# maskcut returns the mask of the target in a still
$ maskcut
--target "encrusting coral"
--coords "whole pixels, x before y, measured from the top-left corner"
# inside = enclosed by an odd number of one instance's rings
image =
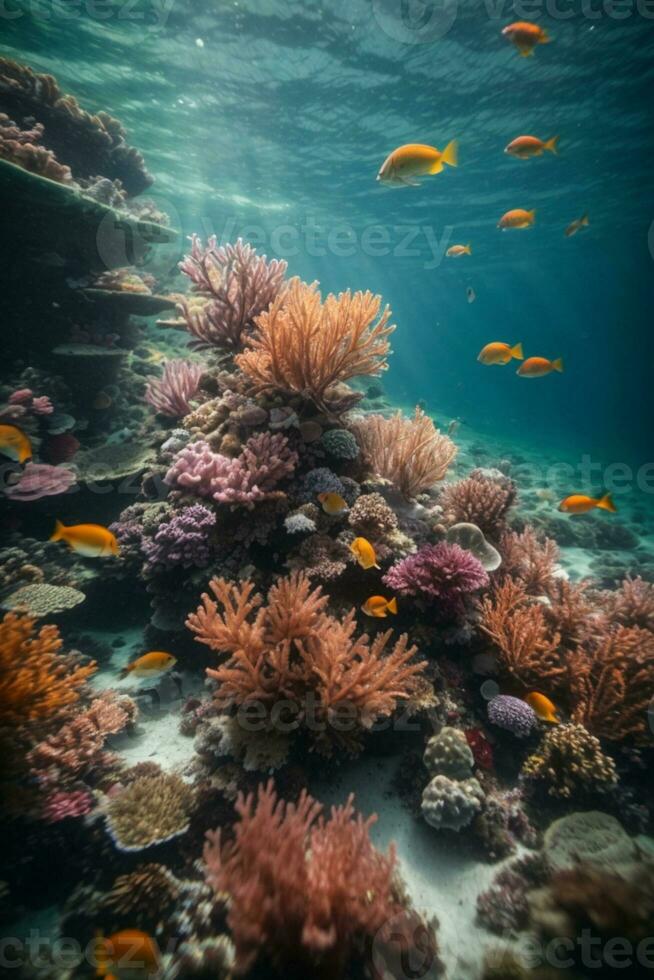
[[[550,796],[561,798],[569,798],[592,792],[605,792],[617,785],[617,772],[612,759],[603,753],[598,739],[591,735],[581,724],[561,724],[547,731],[537,751],[526,759],[520,772],[525,780],[544,783]]]

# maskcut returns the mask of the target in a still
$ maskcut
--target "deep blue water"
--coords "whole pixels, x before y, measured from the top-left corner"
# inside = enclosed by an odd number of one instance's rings
[[[232,239],[239,234],[289,262],[290,271],[332,290],[369,287],[391,304],[398,327],[386,386],[394,399],[405,404],[419,400],[497,438],[547,452],[591,453],[605,461],[645,462],[651,458],[654,267],[654,194],[653,159],[654,3],[552,3],[513,4],[406,0],[240,0],[143,0],[137,3],[5,0],[0,19],[3,52],[51,73],[89,109],[106,108],[122,120],[156,178],[152,194],[180,229]],[[411,188],[389,189],[375,183],[375,174],[390,149],[412,140],[442,147],[452,138],[460,140],[460,165]],[[522,341],[528,353],[564,357],[566,373],[532,381],[514,377],[514,367],[486,369],[475,362],[479,349],[490,340]],[[523,59],[501,35],[502,26],[524,15],[549,31],[554,41]],[[503,154],[504,145],[522,133],[560,137],[560,154],[521,162]],[[495,227],[502,212],[515,207],[536,208],[536,226],[527,231],[502,233]],[[569,240],[564,227],[587,210],[591,228]],[[471,241],[473,256],[443,261],[446,246]],[[172,270],[180,254],[170,252],[164,261]],[[465,299],[468,285],[478,294],[472,306]]]

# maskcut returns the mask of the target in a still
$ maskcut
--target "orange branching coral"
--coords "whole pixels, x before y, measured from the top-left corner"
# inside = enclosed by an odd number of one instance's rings
[[[319,586],[312,590],[308,575],[297,572],[271,586],[265,605],[251,582],[235,584],[222,579],[213,579],[209,585],[215,599],[205,593],[197,611],[186,622],[198,641],[229,656],[225,663],[207,672],[217,683],[216,699],[225,709],[256,701],[270,710],[282,699],[293,704],[297,722],[307,724],[318,745],[327,752],[335,740],[353,749],[363,730],[370,728],[377,718],[390,716],[399,701],[412,695],[425,663],[412,662],[415,649],[404,634],[390,647],[391,630],[379,634],[371,641],[367,635],[355,637],[355,614],[354,609],[340,622],[324,612],[327,599]]]
[[[80,689],[96,668],[94,663],[83,666],[74,662],[73,658],[61,654],[62,642],[57,627],[53,625],[43,626],[37,633],[34,619],[8,612],[0,624],[0,727],[18,727],[28,723],[44,723],[58,718],[79,699]]]
[[[361,375],[376,375],[387,368],[386,358],[390,351],[389,336],[395,328],[389,324],[390,312],[387,306],[380,315],[381,298],[368,292],[329,294],[323,303],[316,283],[309,285],[294,277],[290,282],[287,290],[274,299],[268,310],[256,318],[257,334],[248,342],[248,348],[234,360],[259,390],[276,389],[301,394],[313,400],[319,407],[324,408],[326,391],[333,385]]]
[[[527,593],[531,595],[539,595],[548,594],[552,583],[552,578],[559,555],[558,547],[555,541],[546,537],[541,539],[530,525],[520,533],[509,531],[505,532],[500,539],[499,546],[503,561],[502,571],[521,583]]]
[[[516,497],[515,485],[507,478],[497,480],[486,475],[483,471],[473,470],[468,477],[446,486],[440,495],[439,502],[442,507],[445,521],[450,525],[461,522],[471,523],[479,527],[488,538],[497,539],[504,529],[506,516]]]
[[[278,799],[272,782],[258,788],[257,797],[239,795],[235,808],[240,818],[234,826],[234,841],[222,842],[220,830],[208,833],[204,853],[206,879],[218,896],[228,893],[230,901],[227,921],[237,950],[236,973],[247,972],[260,955],[268,957],[280,975],[289,974],[331,978],[347,974],[347,963],[356,948],[404,910],[394,890],[393,881],[396,859],[392,848],[387,855],[376,850],[369,839],[369,829],[376,817],[365,820],[354,811],[352,796],[343,807],[333,808],[329,819],[320,818],[321,805],[303,791],[295,805]]]
[[[588,595],[589,583],[585,582],[573,583],[564,578],[553,578],[548,587],[549,605],[544,605],[545,618],[560,635],[562,645],[567,648],[575,648],[585,641],[591,633],[603,628],[606,621],[603,612],[594,606]]]
[[[551,687],[561,682],[566,672],[559,653],[560,635],[548,628],[542,605],[531,600],[520,583],[508,578],[495,588],[492,594],[484,599],[482,605],[482,628],[498,649],[500,663],[503,670],[524,687],[540,687],[545,683]]]
[[[389,480],[407,497],[413,497],[443,479],[457,452],[457,448],[449,438],[437,430],[432,420],[417,406],[413,418],[405,418],[400,411],[389,418],[375,414],[366,416],[355,425],[355,432],[369,467],[378,475]]]
[[[635,627],[618,627],[615,631],[605,635],[595,650],[580,650],[569,657],[569,684],[572,699],[575,705],[572,715],[573,720],[583,725],[594,734],[612,741],[621,741],[631,736],[641,744],[651,744],[654,740],[648,713],[654,697],[654,633]]]
[[[634,626],[654,632],[654,584],[645,581],[639,577],[632,579],[626,577],[618,590],[605,594],[603,605],[612,621],[627,626]]]

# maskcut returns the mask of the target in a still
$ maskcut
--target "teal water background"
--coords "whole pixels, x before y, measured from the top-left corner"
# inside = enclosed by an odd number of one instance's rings
[[[529,3],[525,4],[402,0],[145,0],[137,1],[1,0],[0,50],[54,76],[89,110],[105,109],[119,117],[156,179],[152,195],[183,232],[247,238],[267,253],[288,259],[290,272],[321,283],[324,290],[371,288],[391,304],[397,328],[390,371],[383,381],[392,398],[406,406],[422,398],[430,411],[456,417],[493,439],[551,455],[589,453],[596,459],[640,465],[651,460],[654,268],[654,3]],[[388,152],[404,142],[428,142],[442,149],[452,137],[460,141],[460,164],[412,189],[381,188],[374,177]],[[524,343],[525,353],[564,357],[566,373],[531,381],[515,377],[514,367],[484,368],[475,361],[480,347],[492,340]],[[525,14],[548,30],[554,40],[523,59],[501,35],[502,27]],[[560,153],[524,162],[502,154],[508,141],[526,132],[544,138],[560,134]],[[528,231],[502,233],[495,227],[502,212],[515,207],[536,208],[536,226]],[[590,229],[567,240],[563,229],[587,210]],[[446,246],[472,242],[471,258],[442,259]],[[171,271],[180,255],[170,252],[158,271]],[[470,285],[478,297],[471,305],[465,295]]]

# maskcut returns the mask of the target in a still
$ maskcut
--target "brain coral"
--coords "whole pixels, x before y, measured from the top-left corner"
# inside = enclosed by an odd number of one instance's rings
[[[23,586],[12,593],[2,601],[2,608],[9,610],[20,610],[35,618],[55,614],[72,608],[84,601],[85,597],[84,593],[71,587],[51,585],[44,583],[34,583]]]

